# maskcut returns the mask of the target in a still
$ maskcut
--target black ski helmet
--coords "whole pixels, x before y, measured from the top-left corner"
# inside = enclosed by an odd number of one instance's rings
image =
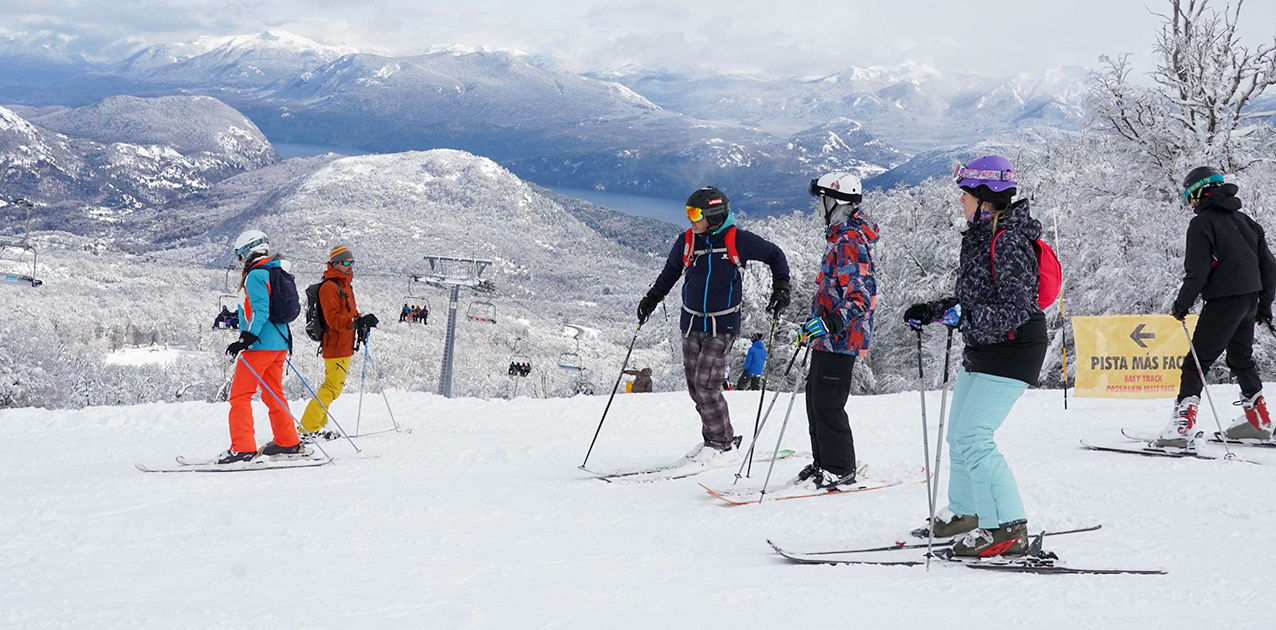
[[[1195,196],[1199,196],[1200,191],[1224,184],[1224,177],[1222,172],[1212,167],[1202,166],[1193,169],[1188,173],[1183,182],[1183,193],[1186,199],[1190,202]]]
[[[707,186],[694,191],[689,197],[686,203],[688,207],[701,209],[704,217],[709,223],[710,228],[714,228],[722,224],[730,209],[728,197],[720,190],[711,186]]]
[[[763,334],[759,332],[754,332],[751,336],[751,341],[755,342],[759,341],[763,339]]]

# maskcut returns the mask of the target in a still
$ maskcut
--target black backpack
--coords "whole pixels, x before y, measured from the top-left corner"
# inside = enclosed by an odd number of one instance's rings
[[[288,324],[297,319],[300,314],[300,304],[294,278],[291,274],[278,267],[268,267],[270,290],[271,288],[269,321],[278,324]]]
[[[306,321],[305,328],[307,336],[314,341],[322,342],[327,329],[319,298],[319,290],[325,282],[336,280],[332,278],[327,278],[309,286],[305,289],[306,299]]]

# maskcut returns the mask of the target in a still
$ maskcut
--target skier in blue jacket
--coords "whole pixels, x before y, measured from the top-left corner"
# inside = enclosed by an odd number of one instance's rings
[[[777,312],[789,305],[789,269],[785,255],[780,248],[759,236],[736,227],[727,196],[716,188],[706,187],[693,192],[685,206],[691,227],[673,243],[664,268],[647,294],[638,304],[637,315],[640,323],[644,323],[681,276],[683,281],[680,328],[683,333],[682,351],[689,393],[701,418],[703,442],[686,456],[695,462],[710,459],[735,448],[740,441],[734,434],[726,401],[722,394],[722,383],[727,374],[727,358],[739,332],[743,285],[740,274],[748,261],[761,261],[770,268],[773,279],[768,311]]]
[[[761,375],[767,360],[767,353],[762,333],[755,333],[751,336],[752,344],[747,352],[742,374],[735,389],[740,390],[760,390]]]

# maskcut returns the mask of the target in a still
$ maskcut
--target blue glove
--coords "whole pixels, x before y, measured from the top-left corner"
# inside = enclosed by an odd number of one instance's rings
[[[955,304],[943,311],[942,322],[943,324],[950,327],[956,327],[960,324],[962,316],[962,310],[960,304]]]
[[[799,330],[797,340],[799,344],[805,344],[812,340],[829,334],[829,330],[823,318],[817,317],[809,320],[803,324]]]

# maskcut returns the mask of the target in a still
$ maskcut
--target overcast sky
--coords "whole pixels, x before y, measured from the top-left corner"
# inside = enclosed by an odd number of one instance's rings
[[[26,33],[24,39],[57,40],[66,51],[119,56],[141,44],[188,41],[200,35],[233,35],[281,28],[328,44],[344,44],[398,55],[454,44],[560,55],[580,70],[613,68],[629,65],[680,70],[702,69],[784,75],[820,75],[850,67],[915,61],[946,70],[997,76],[1065,65],[1094,66],[1100,53],[1134,52],[1145,67],[1160,19],[1151,13],[1168,7],[1166,0],[993,0],[971,1],[919,0],[862,0],[814,1],[707,0],[611,2],[595,0],[468,0],[446,1],[374,0],[284,0],[276,2],[241,0],[0,0],[0,35]],[[1276,0],[1249,0],[1242,13],[1243,33],[1251,44],[1271,42],[1276,30]]]

